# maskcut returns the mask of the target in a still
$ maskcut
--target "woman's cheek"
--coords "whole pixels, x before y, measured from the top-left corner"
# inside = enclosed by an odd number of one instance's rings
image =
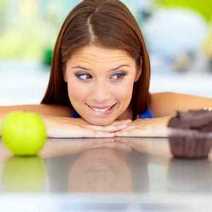
[[[129,82],[127,82],[121,85],[119,89],[115,88],[117,89],[113,89],[119,92],[116,93],[119,94],[120,97],[125,98],[130,98],[132,94],[133,88],[133,82],[132,84],[130,80]]]
[[[72,99],[77,99],[81,100],[85,99],[89,92],[89,88],[87,86],[80,84],[82,83],[76,82],[72,82],[68,84],[68,88],[69,98]]]
[[[118,87],[118,86],[115,88],[113,88],[114,96],[119,102],[122,106],[123,108],[128,107],[129,104],[131,100],[132,96],[132,90],[133,88],[131,84],[130,83],[126,83],[123,85],[122,83],[122,85]]]

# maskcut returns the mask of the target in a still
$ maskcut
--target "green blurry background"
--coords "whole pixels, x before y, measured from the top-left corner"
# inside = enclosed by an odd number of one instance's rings
[[[150,89],[151,92],[160,92],[167,91],[180,92],[198,95],[212,96],[212,90],[211,86],[212,76],[212,12],[210,11],[212,7],[212,0],[122,0],[130,9],[136,18],[142,29],[150,56],[152,73]],[[38,104],[44,96],[49,80],[51,60],[55,41],[62,23],[69,12],[81,0],[0,0],[0,98],[0,105],[29,104]]]
[[[38,59],[42,57],[44,53],[49,54],[49,50],[53,45],[61,23],[69,11],[78,1],[62,0],[0,0],[0,47],[0,59]]]
[[[160,7],[169,8],[174,8],[172,7],[179,8],[183,8],[192,10],[197,12],[202,16],[209,22],[210,22],[212,18],[212,14],[211,10],[212,6],[212,1],[210,0],[174,0],[155,0],[156,5]]]
[[[51,49],[53,48],[54,42],[60,26],[64,18],[72,7],[77,4],[80,0],[0,0],[0,52],[0,59],[28,59],[39,60],[41,57],[44,62],[48,63],[51,58]],[[151,12],[161,7],[168,8],[172,7],[185,8],[196,11],[210,24],[212,17],[212,11],[211,13],[212,4],[212,0],[157,0],[153,1],[149,0],[140,0],[132,1],[123,0],[132,10],[140,22],[142,22],[142,20],[138,18],[138,12],[139,8],[138,5],[148,5]]]

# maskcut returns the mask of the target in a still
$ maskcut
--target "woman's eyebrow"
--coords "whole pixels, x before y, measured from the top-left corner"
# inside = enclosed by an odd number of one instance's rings
[[[129,65],[125,64],[124,65],[120,65],[116,67],[109,70],[109,71],[113,71],[119,69],[123,67],[131,67]]]
[[[83,69],[88,71],[92,71],[90,69],[80,66],[72,66],[73,69]]]
[[[109,70],[109,71],[113,71],[119,69],[123,67],[131,67],[129,65],[125,64],[121,65],[120,65],[116,67]],[[76,69],[83,69],[88,71],[92,71],[91,70],[82,66],[74,66],[71,68]]]

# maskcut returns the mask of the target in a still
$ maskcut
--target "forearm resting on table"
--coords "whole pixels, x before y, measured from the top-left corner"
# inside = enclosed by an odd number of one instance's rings
[[[50,138],[68,138],[91,137],[104,137],[104,136],[108,137],[108,134],[104,134],[98,135],[98,132],[94,130],[88,129],[85,127],[89,124],[83,120],[79,118],[75,119],[76,118],[49,115],[41,114],[42,117],[46,126],[47,132],[47,136]],[[126,136],[159,136],[166,137],[168,120],[170,119],[170,115],[165,117],[156,118],[150,119],[139,119],[132,122],[132,125],[135,126],[136,130],[129,134],[128,133],[127,129],[126,131]],[[124,128],[120,134],[118,133],[113,136],[125,136],[125,130]],[[7,114],[1,114],[0,116],[0,120],[2,123],[3,116]],[[0,134],[1,136],[1,131]]]
[[[4,106],[0,106],[0,123],[2,123],[2,121],[6,115],[10,112],[16,111],[35,112],[40,113],[45,123],[47,130],[47,132],[48,136],[52,136],[57,134],[60,137],[66,137],[68,136],[68,132],[72,129],[73,129],[72,125],[74,124],[79,126],[79,124],[83,124],[85,122],[81,119],[73,120],[70,116],[70,108],[66,106],[52,105],[39,104],[37,105],[22,105]],[[0,135],[1,137],[1,133],[0,131]]]
[[[161,117],[149,119],[138,119],[133,122],[133,124],[139,131],[138,135],[146,137],[167,137],[168,135],[168,128],[167,126],[169,121],[171,117],[172,116],[163,116],[165,117]]]
[[[33,106],[32,110],[30,110],[27,105],[25,110],[25,106],[20,106],[20,108],[18,107],[0,107],[0,125],[1,125],[4,118],[9,112],[16,111],[21,110],[19,111],[39,112],[42,117],[44,121],[46,126],[47,132],[48,137],[56,137],[61,138],[72,137],[74,129],[78,127],[86,124],[86,122],[79,118],[80,119],[74,119],[69,116],[66,115],[68,115],[67,113],[61,114],[56,111],[56,115],[52,115],[54,111],[48,113],[44,111],[37,111]],[[2,136],[2,133],[0,129],[0,136]]]
[[[159,117],[148,119],[138,119],[134,121],[134,124],[136,124],[140,125],[144,127],[155,127],[159,126],[162,127],[166,127],[169,121],[172,116],[162,116],[164,117]]]
[[[77,137],[81,137],[77,135],[77,131],[84,125],[87,123],[86,122],[80,118],[76,119],[68,117],[61,117],[45,115],[42,115],[44,121],[46,126],[48,138],[64,138]],[[76,133],[74,133],[75,131]]]

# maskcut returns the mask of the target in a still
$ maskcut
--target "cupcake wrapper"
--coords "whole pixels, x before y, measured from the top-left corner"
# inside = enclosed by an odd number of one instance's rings
[[[203,158],[207,158],[211,148],[212,144],[212,133],[202,133],[192,130],[172,129],[170,129],[169,134],[169,140],[170,150],[173,156],[177,158],[198,159]]]

